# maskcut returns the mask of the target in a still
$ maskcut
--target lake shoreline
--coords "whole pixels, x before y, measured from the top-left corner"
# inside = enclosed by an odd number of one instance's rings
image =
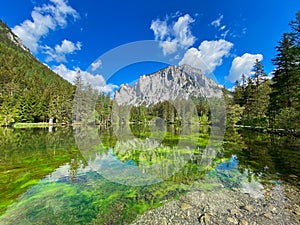
[[[240,125],[233,126],[237,129],[243,129],[247,130],[247,129],[263,133],[267,133],[274,134],[281,136],[293,136],[299,138],[300,136],[300,130],[290,129],[277,129],[273,128],[257,127],[248,126]],[[5,127],[18,129],[33,128],[40,128],[59,127],[73,127],[80,126],[83,124],[75,123],[69,123],[71,124],[63,123],[56,123],[50,124],[47,122],[40,122],[38,123],[16,123],[8,125],[9,126],[1,125],[0,127]],[[113,125],[111,124],[94,124],[97,126],[103,126],[108,127]],[[167,124],[170,125],[177,125],[175,124]],[[200,126],[203,124],[196,124]],[[136,123],[139,124],[141,123]]]
[[[276,134],[280,136],[291,136],[289,135],[296,137],[300,137],[300,132],[299,130],[291,129],[278,129],[274,128],[256,127],[246,126],[240,125],[236,125],[235,128],[238,129],[247,129],[259,132],[265,133],[269,133]]]
[[[296,225],[300,222],[299,187],[288,184],[274,185],[269,184],[264,186],[264,196],[259,197],[251,195],[251,193],[245,193],[239,189],[235,189],[231,190],[223,188],[209,192],[200,191],[198,190],[189,192],[177,200],[173,200],[158,208],[149,211],[137,217],[130,225],[143,225],[147,224],[156,225],[171,225],[210,224],[224,224],[255,225],[286,224]]]

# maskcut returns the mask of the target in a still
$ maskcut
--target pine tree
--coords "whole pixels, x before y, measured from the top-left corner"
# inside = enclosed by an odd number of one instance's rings
[[[264,70],[263,64],[257,59],[256,60],[254,68],[254,84],[258,87],[262,82],[266,80],[266,74]]]
[[[296,14],[296,19],[291,21],[290,24],[290,26],[292,30],[290,33],[291,37],[293,40],[295,44],[295,46],[299,47],[300,45],[300,34],[299,36],[300,32],[300,9]]]
[[[277,53],[278,51],[276,58],[272,61],[276,66],[273,79],[272,90],[271,99],[272,97],[272,111],[276,114],[277,109],[287,107],[291,107],[292,103],[292,86],[293,86],[291,78],[295,72],[295,68],[296,58],[292,51],[293,43],[291,39],[289,34],[285,33],[284,32],[283,39],[279,42],[279,46],[276,47]]]
[[[249,105],[249,103],[250,105],[252,101],[254,101],[253,97],[254,95],[255,87],[252,79],[250,78],[252,77],[248,77],[247,81],[247,85],[245,89],[245,104]]]
[[[74,81],[74,84],[76,88],[74,96],[74,100],[72,112],[73,118],[73,122],[78,122],[78,123],[82,122],[82,120],[85,114],[84,106],[85,102],[84,86],[83,81],[80,74],[80,71],[78,71]]]
[[[244,73],[243,73],[241,77],[242,83],[241,81],[243,91],[245,91],[247,85],[246,81],[246,77]]]
[[[294,70],[291,77],[291,83],[293,84],[292,89],[291,99],[293,107],[294,108],[299,111],[300,109],[300,10],[299,10],[296,15],[296,19],[292,21],[291,21],[290,25],[292,30],[293,31],[289,33],[293,42],[293,47],[291,51],[292,51],[295,57]]]
[[[244,91],[243,86],[241,86],[239,81],[237,80],[235,83],[233,95],[234,102],[235,104],[239,104],[241,106],[245,105],[244,104]]]
[[[291,129],[300,127],[300,80],[300,11],[297,12],[296,19],[290,23],[292,31],[288,33],[284,33],[283,37],[279,44],[276,48],[277,54],[273,62],[276,67],[274,74],[272,87],[271,100],[271,112],[273,120],[273,124],[279,128],[286,128]]]

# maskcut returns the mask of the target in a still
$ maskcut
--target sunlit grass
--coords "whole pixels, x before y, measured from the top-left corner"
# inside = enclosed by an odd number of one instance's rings
[[[45,128],[49,127],[49,124],[46,122],[43,122],[39,123],[16,123],[12,126],[15,128]]]

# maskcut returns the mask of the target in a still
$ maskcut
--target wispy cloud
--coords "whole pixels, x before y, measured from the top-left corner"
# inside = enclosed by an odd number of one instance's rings
[[[211,22],[211,25],[215,27],[220,27],[221,26],[221,22],[224,17],[223,15],[220,15],[219,18],[218,18],[215,20]]]
[[[245,53],[244,55],[236,57],[233,59],[231,68],[229,74],[225,79],[231,82],[233,82],[240,79],[242,74],[246,74],[244,75],[249,76],[253,73],[253,69],[257,58],[260,62],[263,58],[263,55],[261,54],[255,54]]]
[[[79,68],[69,69],[63,64],[61,64],[57,66],[52,67],[53,71],[71,83],[74,84],[75,79],[77,75],[78,71],[80,71],[81,76],[84,82],[87,83],[91,84],[93,88],[97,89],[99,91],[109,93],[113,92],[118,86],[113,84],[106,84],[106,82],[103,76],[99,74],[94,75],[86,71],[83,71]]]
[[[164,20],[157,19],[152,21],[150,28],[154,32],[155,40],[160,40],[160,45],[163,50],[163,54],[166,55],[176,52],[178,48],[182,49],[186,49],[193,45],[196,39],[193,35],[191,31],[190,25],[195,21],[189,14],[185,14],[184,16],[180,16],[176,22],[171,23],[171,25],[168,25],[168,17]]]
[[[53,61],[60,62],[67,62],[66,55],[69,54],[73,54],[77,51],[81,50],[81,44],[82,43],[78,42],[75,44],[71,41],[65,39],[65,40],[62,41],[61,45],[56,45],[55,48],[52,48],[48,46],[41,47],[44,49],[44,53],[48,55],[47,56],[45,60],[47,62]]]
[[[100,59],[96,61],[91,64],[91,66],[92,68],[91,67],[92,71],[95,71],[102,66],[102,62]]]
[[[214,71],[216,67],[221,65],[223,61],[223,57],[228,56],[230,51],[233,46],[234,45],[230,42],[220,39],[221,40],[213,41],[203,41],[198,48],[191,48],[187,51],[182,59],[179,63],[179,65],[188,64],[196,68],[202,69],[201,70],[205,73],[210,73]]]
[[[37,53],[39,46],[39,40],[43,37],[47,36],[50,30],[55,30],[59,28],[64,28],[68,23],[68,18],[72,18],[75,20],[80,17],[78,12],[70,6],[68,4],[67,0],[50,0],[50,4],[45,4],[40,7],[35,7],[31,13],[32,20],[26,20],[19,25],[18,25],[13,28],[13,32],[22,40],[23,44],[29,48],[32,52]]]
[[[219,38],[226,39],[226,38],[230,31],[231,30],[227,28],[227,25],[224,25],[222,22],[222,21],[224,17],[224,15],[220,15],[219,18],[218,18],[210,23],[210,25],[218,29],[218,33],[214,36],[217,38]]]
[[[225,31],[220,34],[220,36],[223,38],[221,39],[226,39],[227,36],[230,31],[229,29]]]

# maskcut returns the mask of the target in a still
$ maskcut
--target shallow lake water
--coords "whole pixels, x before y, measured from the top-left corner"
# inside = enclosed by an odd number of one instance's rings
[[[300,140],[292,137],[281,136],[244,130],[227,130],[224,135],[212,137],[211,129],[207,126],[193,126],[182,128],[171,126],[154,130],[150,126],[131,125],[124,128],[120,127],[114,128],[95,127],[77,128],[63,127],[51,129],[8,129],[0,128],[0,224],[123,224],[130,223],[140,214],[150,209],[163,205],[166,201],[177,198],[192,190],[211,192],[217,189],[239,189],[254,197],[262,196],[262,186],[266,183],[273,183],[279,186],[282,182],[298,184],[300,173],[299,154]]]

